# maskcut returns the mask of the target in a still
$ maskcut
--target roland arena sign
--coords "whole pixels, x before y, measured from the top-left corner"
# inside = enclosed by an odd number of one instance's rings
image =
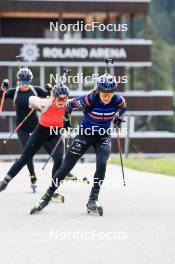
[[[110,44],[106,45],[94,44],[48,44],[38,44],[30,43],[18,44],[14,43],[10,44],[0,43],[0,48],[3,52],[0,58],[1,61],[14,61],[15,55],[19,54],[24,57],[25,60],[30,62],[41,61],[74,61],[100,61],[104,59],[104,57],[112,57],[118,61],[133,62],[150,62],[150,45],[118,45]]]

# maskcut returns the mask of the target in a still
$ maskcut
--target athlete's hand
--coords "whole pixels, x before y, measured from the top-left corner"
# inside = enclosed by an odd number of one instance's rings
[[[122,119],[120,119],[117,115],[113,120],[114,125],[119,128],[121,127],[122,123],[122,122],[126,122]]]
[[[9,80],[8,79],[4,79],[2,82],[1,86],[1,90],[5,90],[8,89],[9,85]]]
[[[64,117],[63,122],[63,128],[65,128],[68,132],[68,130],[71,126],[71,119],[69,118]]]
[[[51,84],[49,83],[47,83],[45,87],[45,88],[48,92],[50,94],[53,88]]]

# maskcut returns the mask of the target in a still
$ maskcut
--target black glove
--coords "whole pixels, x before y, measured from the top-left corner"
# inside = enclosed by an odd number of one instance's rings
[[[117,115],[113,120],[114,125],[118,127],[119,129],[121,126],[122,122],[126,122],[122,119],[120,119]]]
[[[70,117],[68,118],[64,117],[63,124],[63,128],[65,128],[68,132],[68,128],[72,127],[71,126],[71,121]]]
[[[5,90],[8,89],[9,85],[9,80],[8,79],[4,79],[1,85],[1,90]]]
[[[49,83],[48,82],[45,86],[45,88],[49,94],[50,94],[53,88],[51,84]]]

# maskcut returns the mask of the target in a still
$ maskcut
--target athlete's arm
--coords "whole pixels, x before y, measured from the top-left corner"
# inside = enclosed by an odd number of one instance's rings
[[[71,126],[71,115],[72,111],[77,109],[77,110],[79,109],[80,110],[84,109],[89,106],[92,100],[91,97],[93,95],[89,94],[85,96],[76,97],[78,98],[69,99],[66,104],[66,109],[64,117],[64,127],[66,128]]]
[[[66,112],[71,113],[73,110],[78,109],[76,110],[80,109],[84,109],[83,110],[87,107],[89,107],[92,101],[92,97],[93,95],[91,94],[87,94],[89,95],[81,96],[76,98],[70,99],[67,101],[66,108]]]
[[[121,119],[123,119],[125,113],[127,108],[126,106],[126,102],[124,98],[125,97],[123,97],[119,95],[118,94],[117,100],[117,104],[119,108],[117,116]]]
[[[14,98],[15,90],[17,89],[13,88],[11,88],[7,90],[5,94],[5,99],[9,98],[12,99]],[[4,90],[0,89],[0,97],[2,97],[3,91]]]
[[[123,122],[124,116],[125,113],[127,108],[126,109],[126,104],[125,100],[122,96],[118,95],[117,94],[116,101],[118,109],[118,111],[116,115],[113,120],[113,123],[119,127],[120,127],[122,122]]]
[[[42,111],[42,113],[47,111],[51,105],[53,101],[52,99],[42,98],[35,96],[30,96],[29,99],[29,107],[32,108],[36,108]]]

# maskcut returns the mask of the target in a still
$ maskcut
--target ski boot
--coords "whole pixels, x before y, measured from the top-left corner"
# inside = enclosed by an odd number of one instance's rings
[[[103,210],[102,206],[99,205],[98,200],[99,189],[96,189],[92,188],[90,195],[89,200],[86,206],[87,208],[87,213],[90,213],[99,214],[99,216],[102,216],[103,214]]]
[[[65,201],[65,197],[62,195],[58,193],[54,193],[52,197],[52,202],[59,202],[64,203]]]
[[[49,203],[51,201],[52,197],[53,193],[52,195],[48,190],[41,198],[37,203],[37,205],[33,208],[32,209],[30,212],[30,215],[36,214],[43,210]]]
[[[1,192],[6,189],[6,188],[8,184],[3,180],[1,181],[0,182],[0,192]]]
[[[30,175],[31,183],[31,188],[34,194],[35,192],[36,194],[37,185],[36,181],[37,183],[37,179],[35,175]]]

